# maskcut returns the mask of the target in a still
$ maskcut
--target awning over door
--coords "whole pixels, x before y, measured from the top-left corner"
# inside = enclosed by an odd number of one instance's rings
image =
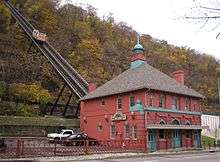
[[[145,126],[147,127],[145,128],[150,129],[188,129],[195,130],[208,129],[208,126],[192,125],[177,125],[161,124],[149,124]]]

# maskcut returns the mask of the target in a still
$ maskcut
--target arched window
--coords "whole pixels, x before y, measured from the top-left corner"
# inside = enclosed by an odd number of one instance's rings
[[[191,125],[189,121],[187,120],[185,123],[185,125]]]
[[[176,119],[175,118],[172,122],[173,125],[180,125],[180,122]]]
[[[137,137],[137,126],[136,125],[132,125],[131,128],[131,135],[133,140],[135,140]]]
[[[116,127],[115,123],[112,123],[110,127],[110,137],[111,139],[115,139],[116,135]]]
[[[161,119],[159,124],[163,125],[167,123],[162,119]]]
[[[127,122],[126,122],[124,126],[124,136],[125,138],[129,138],[130,132],[129,126]]]

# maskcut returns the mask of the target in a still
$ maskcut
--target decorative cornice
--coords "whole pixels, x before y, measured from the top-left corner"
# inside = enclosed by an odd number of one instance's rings
[[[111,118],[112,121],[117,121],[126,120],[127,118],[125,114],[124,114],[120,111],[116,112]]]
[[[141,60],[146,61],[145,56],[141,53],[135,53],[137,54],[133,54],[131,57],[131,61]]]
[[[176,113],[182,114],[195,115],[202,115],[202,113],[201,112],[197,112],[183,111],[175,109],[171,109],[159,108],[147,108],[146,111],[153,112],[161,112]]]
[[[199,130],[204,129],[208,129],[208,126],[194,125],[178,125],[162,124],[149,124],[145,126],[147,127],[145,128],[152,129],[185,129],[189,130],[187,129]]]

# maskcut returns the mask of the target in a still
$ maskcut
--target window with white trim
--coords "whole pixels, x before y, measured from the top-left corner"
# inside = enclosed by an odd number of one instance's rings
[[[159,108],[164,108],[165,106],[165,95],[161,94],[159,96]]]
[[[133,140],[136,139],[137,139],[137,126],[136,125],[132,125],[131,128],[131,136]]]
[[[110,127],[110,137],[111,139],[115,139],[116,135],[116,126],[113,122]]]
[[[135,104],[135,99],[134,95],[130,95],[129,98],[129,100],[130,106],[134,106]]]
[[[185,123],[185,125],[190,125],[190,122],[187,120]]]
[[[104,106],[105,104],[105,99],[103,97],[101,100],[101,106]]]
[[[119,95],[116,99],[116,104],[117,110],[121,110],[122,108],[122,100],[120,96]]]
[[[149,103],[149,107],[154,107],[154,97],[153,93],[150,93]]]
[[[176,119],[175,118],[172,122],[173,125],[180,125],[180,122]]]
[[[178,102],[179,98],[175,96],[173,96],[172,101],[172,108],[174,109],[178,109]]]
[[[98,124],[97,128],[98,132],[102,132],[103,130],[103,126],[100,124]]]
[[[130,133],[129,126],[127,123],[124,125],[124,136],[125,138],[129,138]]]
[[[190,106],[190,101],[188,97],[186,97],[185,100],[185,110],[189,110]]]
[[[167,123],[163,120],[161,120],[159,124],[164,125]]]

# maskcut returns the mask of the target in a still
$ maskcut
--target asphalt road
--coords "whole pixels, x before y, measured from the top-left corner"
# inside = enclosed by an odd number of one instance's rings
[[[147,157],[135,158],[117,159],[112,159],[106,160],[108,159],[102,160],[89,160],[89,162],[220,162],[220,152],[216,152],[214,153],[209,153],[197,154],[173,155],[169,155],[161,157]]]

